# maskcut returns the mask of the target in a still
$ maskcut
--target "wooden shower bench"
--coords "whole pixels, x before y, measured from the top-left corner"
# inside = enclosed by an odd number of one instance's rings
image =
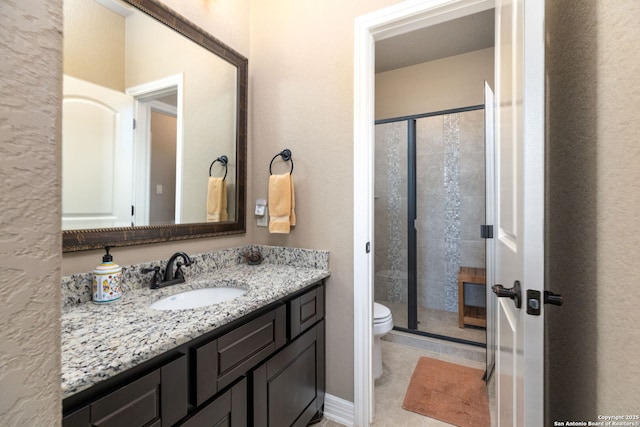
[[[467,267],[460,267],[458,278],[458,302],[459,328],[464,328],[465,324],[482,327],[486,327],[486,307],[481,307],[465,305],[465,284],[470,284],[486,287],[486,270],[483,268]]]

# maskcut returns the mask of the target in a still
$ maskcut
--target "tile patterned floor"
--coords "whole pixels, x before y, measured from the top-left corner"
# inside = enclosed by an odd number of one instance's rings
[[[422,356],[435,358],[475,368],[484,369],[484,349],[474,348],[458,344],[441,346],[436,340],[419,338],[415,339],[409,334],[393,332],[385,336],[391,339],[382,341],[383,367],[384,373],[375,383],[375,416],[371,427],[450,427],[451,425],[438,420],[426,417],[403,409],[402,405],[408,385],[418,359]],[[319,427],[340,427],[340,424],[325,419],[322,423],[318,424]],[[493,387],[490,383],[490,405],[493,414],[494,406],[492,393]]]
[[[383,340],[382,345],[384,372],[382,377],[376,381],[375,399],[376,405],[373,427],[382,427],[408,426],[423,427],[450,426],[449,424],[411,412],[404,410],[402,406],[405,394],[418,359],[422,356],[432,357],[467,366],[483,369],[485,364],[480,361],[474,361],[443,353],[425,350]]]
[[[314,424],[313,427],[345,427],[341,424],[330,420],[328,420],[325,418],[322,422],[318,424]]]
[[[463,329],[458,327],[458,313],[432,309],[427,308],[422,306],[418,306],[418,329],[421,331],[482,343],[486,343],[486,329],[466,325]],[[394,326],[407,327],[407,305],[400,303],[393,303],[385,301],[379,301],[392,311]]]

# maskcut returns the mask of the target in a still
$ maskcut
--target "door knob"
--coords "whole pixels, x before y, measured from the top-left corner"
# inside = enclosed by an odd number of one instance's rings
[[[509,298],[513,300],[517,309],[521,308],[521,289],[520,282],[516,280],[512,288],[504,288],[501,284],[497,284],[492,286],[492,291],[500,298],[504,297]]]

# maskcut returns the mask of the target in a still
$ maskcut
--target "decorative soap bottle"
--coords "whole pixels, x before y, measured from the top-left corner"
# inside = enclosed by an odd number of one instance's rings
[[[113,262],[113,257],[109,253],[109,249],[108,245],[105,249],[106,253],[103,257],[102,262],[93,272],[93,291],[92,296],[93,302],[99,304],[112,302],[121,298],[122,294],[122,268]]]

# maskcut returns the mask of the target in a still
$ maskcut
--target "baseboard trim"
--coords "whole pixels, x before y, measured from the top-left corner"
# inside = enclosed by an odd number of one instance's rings
[[[329,394],[325,394],[324,411],[324,416],[328,419],[348,427],[354,427],[354,403]]]

